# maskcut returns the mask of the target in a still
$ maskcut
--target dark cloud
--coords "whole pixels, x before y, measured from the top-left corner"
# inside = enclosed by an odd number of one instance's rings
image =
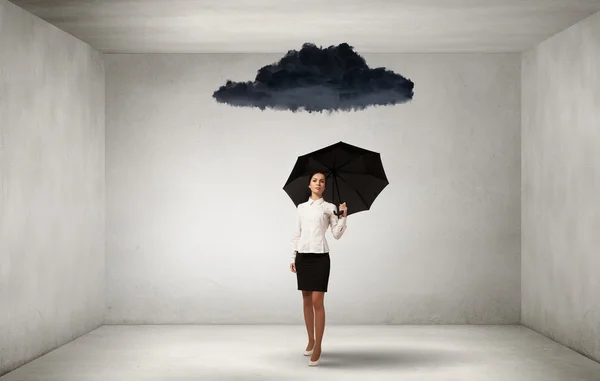
[[[255,81],[235,82],[229,80],[212,95],[218,102],[240,107],[255,107],[263,110],[267,108],[282,110],[317,112],[361,110],[371,106],[380,106],[400,104],[412,100],[414,83],[408,79],[385,68],[369,68],[364,59],[354,51],[352,47],[345,43],[327,48],[320,48],[310,43],[305,43],[300,51],[290,50],[279,62],[259,68]]]

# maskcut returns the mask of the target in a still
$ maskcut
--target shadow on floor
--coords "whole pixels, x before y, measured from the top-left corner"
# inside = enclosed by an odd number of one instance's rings
[[[475,361],[474,355],[470,354],[447,350],[439,349],[408,349],[390,348],[354,349],[350,348],[344,349],[324,349],[321,358],[319,366],[330,368],[368,368],[407,369],[425,367],[429,368],[454,366],[468,362]],[[296,354],[291,358],[290,354],[285,352],[285,360],[297,362],[300,357],[308,363],[309,357]]]

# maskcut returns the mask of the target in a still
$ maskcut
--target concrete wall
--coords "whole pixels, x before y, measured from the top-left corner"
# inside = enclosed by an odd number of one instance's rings
[[[520,119],[520,55],[365,55],[370,67],[385,66],[416,81],[416,97],[412,103],[354,113],[316,114],[281,112],[234,108],[214,102],[210,95],[227,80],[252,80],[261,66],[277,61],[281,55],[123,55],[106,55],[107,101],[107,323],[303,323],[301,297],[288,264],[296,209],[282,189],[297,156],[341,140],[380,152],[391,184],[379,197],[371,211],[349,216],[347,234],[338,242],[330,237],[332,270],[326,304],[330,324],[361,323],[518,323],[520,318]]]
[[[0,375],[5,373],[101,325],[105,307],[105,242],[104,119],[104,76],[103,57],[82,42],[46,23],[5,0],[0,0]]]
[[[600,12],[544,42],[522,56],[522,116],[523,120],[522,157],[523,162],[522,229],[522,318],[523,324],[600,362],[600,63]]]

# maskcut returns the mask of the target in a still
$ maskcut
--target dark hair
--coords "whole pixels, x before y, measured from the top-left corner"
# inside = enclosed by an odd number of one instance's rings
[[[325,183],[327,180],[327,174],[325,172],[321,171],[313,171],[309,176],[309,185],[314,175],[319,174],[323,174],[325,178]]]

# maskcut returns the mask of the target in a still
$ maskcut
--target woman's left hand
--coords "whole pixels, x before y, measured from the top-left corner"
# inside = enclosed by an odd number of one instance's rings
[[[344,213],[341,215],[344,217],[348,216],[347,215],[347,207],[345,202],[339,205],[339,211]]]

